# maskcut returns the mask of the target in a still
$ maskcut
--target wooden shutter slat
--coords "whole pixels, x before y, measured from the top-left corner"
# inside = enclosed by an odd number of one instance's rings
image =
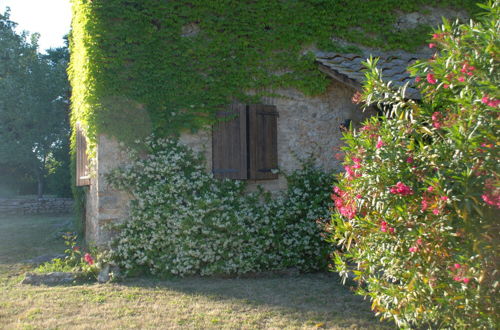
[[[212,137],[212,171],[215,177],[219,178],[240,179],[248,179],[247,152],[247,124],[246,107],[244,104],[234,103],[228,109],[217,113],[218,118],[233,117],[233,119],[221,121],[213,126]]]
[[[251,179],[262,180],[278,179],[278,174],[273,172],[278,169],[277,130],[277,123],[278,113],[275,106],[269,105],[254,104],[249,106],[249,137],[250,165],[249,170]]]
[[[89,163],[87,153],[87,146],[86,139],[80,126],[77,123],[76,128],[76,186],[86,186],[90,185],[89,167]]]

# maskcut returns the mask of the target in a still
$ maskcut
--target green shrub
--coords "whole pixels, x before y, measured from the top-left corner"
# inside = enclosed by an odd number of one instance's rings
[[[383,118],[369,118],[359,130],[345,134],[345,171],[332,196],[337,208],[332,221],[332,241],[344,248],[335,255],[336,269],[345,276],[351,270],[359,282],[358,293],[370,297],[373,302],[372,308],[382,317],[392,319],[401,327],[418,326],[464,328],[495,328],[498,323],[498,313],[495,302],[498,295],[498,215],[500,204],[498,155],[499,143],[499,82],[498,65],[499,43],[499,7],[497,0],[488,6],[489,13],[477,22],[466,25],[444,23],[443,27],[435,33],[429,47],[438,50],[430,60],[418,62],[410,68],[422,95],[419,103],[403,98],[404,91],[382,81],[375,60],[368,61],[367,80],[362,98],[365,105],[377,103],[387,109]]]
[[[328,261],[328,245],[320,235],[320,227],[315,220],[328,218],[329,184],[331,177],[307,164],[303,170],[295,172],[289,176],[289,188],[285,195],[272,196],[263,190],[247,194],[245,181],[219,180],[206,173],[203,159],[175,140],[149,138],[146,143],[149,152],[147,157],[131,152],[133,161],[127,166],[112,173],[108,179],[116,188],[128,190],[134,198],[131,203],[130,217],[121,228],[114,245],[114,256],[118,264],[127,271],[142,268],[159,275],[220,274],[238,274],[247,272],[295,267],[303,271],[323,269]]]
[[[104,261],[107,257],[107,252],[103,251],[99,251],[95,248],[91,247],[88,251],[77,245],[78,238],[74,233],[68,232],[62,236],[68,249],[64,251],[66,255],[62,258],[56,258],[39,266],[35,271],[40,273],[61,272],[74,272],[79,274],[79,278],[84,279],[96,279]]]

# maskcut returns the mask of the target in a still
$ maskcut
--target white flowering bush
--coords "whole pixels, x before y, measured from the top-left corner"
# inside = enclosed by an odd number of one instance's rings
[[[327,266],[329,248],[321,235],[321,227],[316,220],[329,218],[329,186],[332,176],[305,164],[304,169],[289,175],[289,190],[281,195],[273,196],[261,190],[253,193],[245,192],[245,182],[233,180],[218,180],[205,171],[204,159],[176,140],[148,138],[145,144],[148,149],[147,156],[131,151],[132,161],[125,167],[110,174],[108,179],[115,188],[129,191],[134,198],[130,206],[130,216],[121,227],[113,247],[115,261],[127,271],[142,268],[156,275],[231,274],[296,267],[303,271],[319,270]]]

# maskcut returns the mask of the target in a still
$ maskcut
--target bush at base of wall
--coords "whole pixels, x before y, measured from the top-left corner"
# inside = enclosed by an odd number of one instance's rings
[[[218,180],[206,172],[201,158],[175,140],[150,139],[146,142],[150,154],[145,158],[134,153],[131,164],[111,174],[108,179],[117,188],[130,191],[135,199],[131,202],[131,216],[124,224],[114,244],[114,257],[125,270],[144,268],[156,275],[223,274],[239,274],[249,272],[295,267],[303,271],[326,269],[330,249],[323,239],[318,219],[329,218],[329,203],[331,176],[305,163],[304,169],[288,175],[289,187],[287,192],[277,197],[263,191],[245,193],[245,183],[241,181]]]

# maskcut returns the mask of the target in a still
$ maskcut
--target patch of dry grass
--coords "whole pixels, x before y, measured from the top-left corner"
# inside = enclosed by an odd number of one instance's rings
[[[338,277],[332,274],[314,274],[295,276],[233,279],[205,278],[198,277],[168,280],[145,278],[130,279],[123,282],[101,285],[94,283],[52,287],[21,285],[22,273],[33,267],[18,261],[42,254],[62,252],[62,240],[54,239],[51,233],[65,218],[35,217],[23,219],[0,218],[0,328],[75,328],[79,329],[96,328],[234,328],[251,329],[258,328],[275,329],[328,328],[333,329],[394,328],[386,323],[380,323],[372,314],[369,303],[354,295],[345,287],[340,284]],[[34,249],[26,240],[42,244]]]

